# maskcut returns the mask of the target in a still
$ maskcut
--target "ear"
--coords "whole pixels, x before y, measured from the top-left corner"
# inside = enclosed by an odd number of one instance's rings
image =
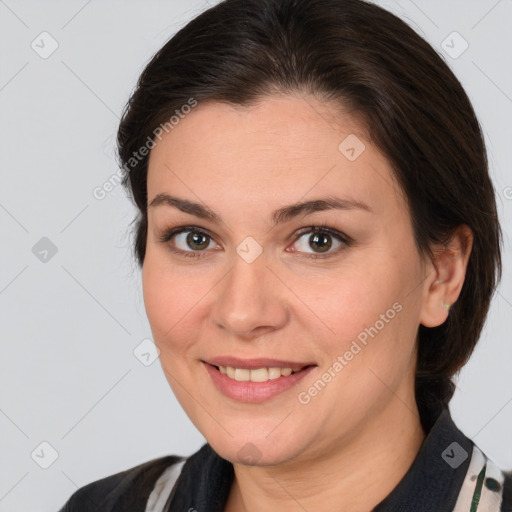
[[[471,229],[466,225],[460,225],[456,229],[447,243],[434,246],[433,250],[434,258],[428,261],[426,267],[426,276],[423,291],[423,303],[420,315],[420,323],[427,327],[435,327],[444,323],[448,316],[450,307],[455,303],[459,296],[465,279],[466,271],[473,242],[473,235]]]

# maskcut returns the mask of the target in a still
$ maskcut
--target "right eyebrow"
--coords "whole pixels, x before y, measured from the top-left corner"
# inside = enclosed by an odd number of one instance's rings
[[[365,202],[328,196],[323,198],[292,204],[278,209],[273,212],[271,216],[273,225],[283,223],[302,215],[307,215],[315,212],[333,209],[351,210],[356,209],[372,212],[372,210]],[[150,203],[148,207],[156,207],[162,205],[167,205],[176,208],[185,213],[193,215],[197,217],[215,222],[221,223],[222,219],[218,214],[206,206],[184,199],[172,196],[166,193],[162,193],[155,196]]]

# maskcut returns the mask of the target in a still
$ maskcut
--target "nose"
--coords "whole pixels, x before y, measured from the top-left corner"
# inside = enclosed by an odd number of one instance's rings
[[[217,285],[217,292],[212,308],[212,320],[216,326],[224,330],[228,335],[249,340],[261,335],[282,328],[288,320],[289,310],[287,292],[287,287],[280,281],[275,270],[271,269],[263,253],[255,260],[250,263],[246,262],[242,257],[236,255],[231,269]]]

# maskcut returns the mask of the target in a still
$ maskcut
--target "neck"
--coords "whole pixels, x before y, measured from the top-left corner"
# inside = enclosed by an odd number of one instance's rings
[[[415,458],[425,437],[415,402],[406,405],[394,397],[386,409],[368,421],[349,442],[332,447],[327,451],[305,461],[296,461],[292,464],[266,467],[234,465],[235,478],[224,512],[258,512],[262,510],[279,510],[283,512],[302,510],[342,510],[346,512],[369,512],[387,496],[405,475]]]

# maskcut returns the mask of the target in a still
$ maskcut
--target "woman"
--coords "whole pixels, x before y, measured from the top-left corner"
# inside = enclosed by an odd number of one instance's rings
[[[375,5],[358,0],[226,0],[192,20],[158,52],[144,70],[126,108],[118,132],[119,155],[128,188],[139,211],[136,227],[135,253],[141,266],[146,310],[165,374],[179,402],[208,443],[187,459],[168,455],[80,488],[61,510],[254,512],[263,510],[424,511],[512,510],[512,475],[499,469],[454,425],[447,406],[454,392],[453,376],[466,363],[479,337],[501,270],[501,234],[480,126],[462,86],[437,53],[400,19]]]

